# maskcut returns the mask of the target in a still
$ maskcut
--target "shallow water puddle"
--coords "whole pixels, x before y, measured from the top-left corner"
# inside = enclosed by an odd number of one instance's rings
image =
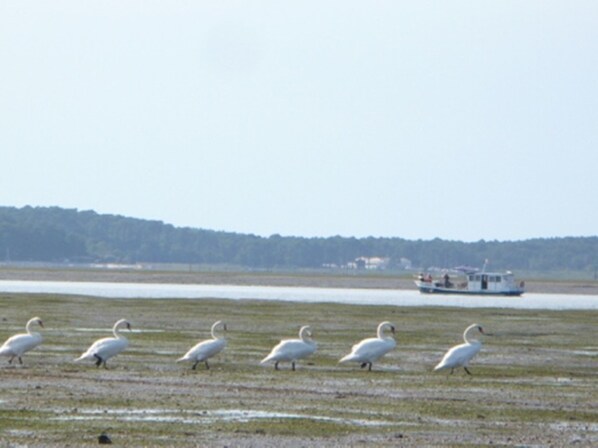
[[[549,423],[548,425],[552,430],[561,431],[566,429],[573,428],[586,433],[598,433],[598,423],[589,423],[585,422],[581,423],[580,422],[562,421],[564,422]]]
[[[598,351],[594,350],[577,350],[572,352],[573,354],[578,355],[593,357],[594,357],[598,356]]]
[[[304,419],[342,424],[362,426],[379,426],[392,425],[393,423],[388,421],[357,419],[338,418],[323,416],[263,411],[259,410],[239,410],[235,409],[202,411],[195,411],[164,409],[112,409],[108,410],[98,409],[80,409],[74,412],[64,410],[64,414],[51,419],[61,421],[82,421],[114,419],[131,422],[180,423],[187,424],[208,424],[216,422],[238,422],[245,423],[256,420],[281,419]]]
[[[70,329],[74,332],[93,333],[112,332],[112,329],[107,327],[101,328],[80,328],[79,327]],[[157,329],[140,329],[132,328],[131,330],[127,330],[122,334],[131,333],[163,333],[165,330]]]

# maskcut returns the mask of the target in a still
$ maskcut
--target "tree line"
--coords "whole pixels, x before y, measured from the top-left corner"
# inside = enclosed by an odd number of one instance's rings
[[[55,207],[28,207],[0,207],[0,252],[0,258],[6,261],[148,263],[179,263],[238,266],[242,267],[272,269],[320,268],[324,266],[343,266],[359,257],[383,257],[389,259],[388,268],[400,269],[408,259],[413,267],[426,269],[431,266],[452,267],[459,265],[481,266],[485,259],[490,259],[493,268],[540,272],[547,271],[576,271],[595,272],[598,267],[598,237],[539,238],[520,241],[491,241],[463,242],[438,239],[428,240],[408,240],[400,238],[361,238],[334,236],[323,238],[313,238],[273,235],[269,237],[193,228],[179,228],[162,222]]]

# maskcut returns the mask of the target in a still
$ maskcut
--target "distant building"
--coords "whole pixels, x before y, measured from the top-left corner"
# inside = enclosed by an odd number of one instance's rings
[[[354,261],[347,264],[347,268],[351,269],[370,270],[385,270],[388,266],[391,258],[385,257],[357,257]]]
[[[411,260],[407,258],[401,257],[399,261],[399,265],[402,269],[407,270],[411,270],[412,268],[412,264]]]

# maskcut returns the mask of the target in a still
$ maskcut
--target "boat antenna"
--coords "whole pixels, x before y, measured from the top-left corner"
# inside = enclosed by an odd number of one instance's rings
[[[486,258],[483,266],[482,273],[485,273],[487,265],[489,264],[489,260],[487,259]]]

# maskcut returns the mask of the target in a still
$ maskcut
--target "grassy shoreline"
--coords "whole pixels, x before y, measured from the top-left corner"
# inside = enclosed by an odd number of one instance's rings
[[[10,366],[0,358],[0,446],[84,446],[97,444],[97,437],[104,429],[119,446],[345,446],[359,445],[388,446],[563,445],[590,446],[598,444],[598,393],[596,389],[598,354],[595,336],[596,311],[562,311],[373,306],[322,303],[310,304],[262,301],[109,299],[56,295],[2,294],[0,298],[0,341],[21,330],[27,319],[35,314],[44,318],[44,345],[24,357],[24,366]],[[389,319],[397,325],[397,349],[381,360],[370,374],[355,365],[337,365],[337,361],[357,340],[374,335],[377,323]],[[449,347],[460,342],[463,328],[475,321],[496,335],[485,340],[483,350],[471,364],[472,378],[462,374],[432,374],[431,369]],[[292,373],[285,364],[279,372],[258,362],[280,338],[294,337],[302,324],[311,324],[319,347],[317,353]],[[109,362],[109,370],[72,362],[95,338],[107,336],[115,319],[127,317],[133,324],[130,349]],[[198,340],[208,337],[210,325],[217,319],[227,320],[229,348],[211,363],[213,369],[195,371],[173,361]]]

